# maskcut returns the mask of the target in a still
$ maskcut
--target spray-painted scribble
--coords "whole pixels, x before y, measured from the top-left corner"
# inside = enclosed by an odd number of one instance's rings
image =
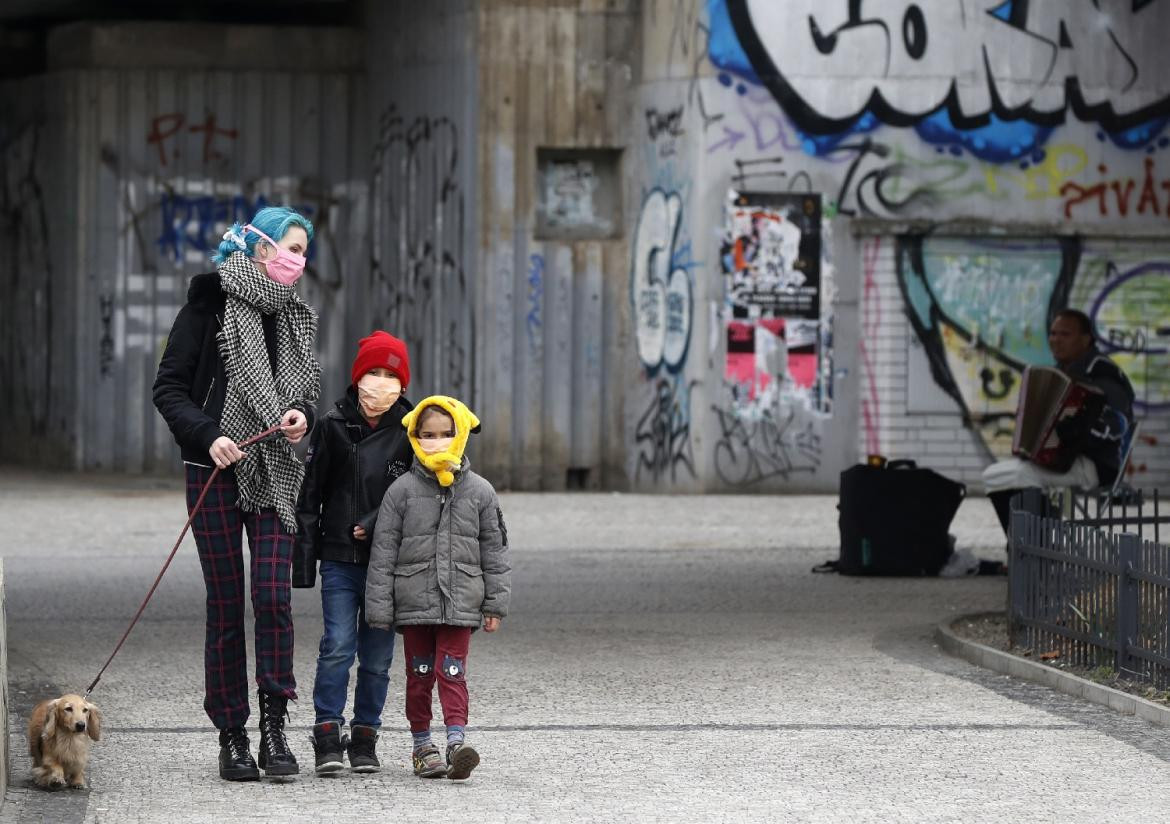
[[[114,299],[112,295],[105,294],[99,297],[101,332],[98,349],[99,353],[99,373],[105,379],[110,376],[115,356],[115,343],[113,335],[114,307]]]
[[[779,404],[775,407],[744,414],[742,410],[713,405],[712,410],[718,423],[719,433],[714,452],[714,463],[717,476],[726,484],[737,487],[746,486],[778,477],[787,480],[794,474],[815,472],[821,463],[822,447],[819,422],[802,413],[796,404]]]
[[[461,183],[460,150],[461,142],[459,125],[449,116],[407,116],[393,103],[382,113],[373,155],[371,199],[371,322],[404,338],[419,363],[419,373],[427,375],[431,385],[449,387],[453,394],[469,395],[472,372],[467,353],[472,351],[474,323],[466,273],[465,198]]]
[[[0,384],[13,394],[14,408],[21,409],[20,422],[9,423],[12,430],[38,436],[46,433],[49,426],[55,350],[54,314],[59,308],[53,291],[54,276],[50,246],[49,209],[41,177],[45,131],[44,124],[33,121],[0,132],[0,234],[4,264],[0,269],[0,279],[5,301],[22,308],[10,332],[18,336],[0,350]]]
[[[635,468],[635,480],[641,480],[644,471],[651,481],[676,483],[680,478],[695,478],[695,469],[691,438],[691,395],[698,381],[687,381],[680,376],[661,377],[653,384],[649,402],[638,419],[634,434],[637,456]]]
[[[537,345],[536,336],[542,325],[542,312],[544,289],[543,283],[544,279],[545,262],[543,256],[536,254],[532,254],[529,259],[528,276],[527,274],[528,290],[527,298],[528,306],[525,324],[530,348],[536,349]]]

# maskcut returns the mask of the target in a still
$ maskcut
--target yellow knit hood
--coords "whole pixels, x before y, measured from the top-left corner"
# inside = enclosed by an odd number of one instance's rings
[[[411,412],[405,415],[402,422],[408,433],[408,438],[415,454],[420,463],[435,474],[441,486],[446,487],[454,483],[454,472],[460,469],[470,433],[480,430],[480,421],[470,409],[460,401],[452,397],[439,395],[434,395],[421,400]],[[430,455],[423,451],[418,441],[416,424],[422,412],[429,406],[437,406],[449,414],[455,420],[455,440],[447,451]]]

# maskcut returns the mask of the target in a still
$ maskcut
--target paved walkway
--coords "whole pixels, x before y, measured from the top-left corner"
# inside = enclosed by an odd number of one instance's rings
[[[1003,580],[863,579],[810,575],[810,566],[836,554],[835,500],[825,497],[659,497],[624,495],[504,495],[516,567],[514,613],[496,636],[475,635],[470,662],[472,728],[484,762],[469,783],[421,782],[409,774],[400,659],[395,662],[380,775],[319,779],[307,773],[287,783],[227,784],[215,775],[216,743],[202,710],[202,585],[192,544],[182,550],[145,617],[94,694],[106,716],[106,738],[93,749],[90,791],[47,793],[29,788],[20,726],[36,699],[85,686],[116,641],[161,563],[185,516],[180,490],[172,483],[23,475],[6,469],[0,482],[0,550],[6,570],[15,764],[0,822],[225,822],[499,821],[1096,822],[1170,822],[1170,736],[1162,730],[1050,691],[981,671],[938,652],[930,630],[941,618],[1002,605]],[[312,676],[320,627],[318,592],[295,593],[300,702],[292,710],[292,740],[303,766],[311,766]],[[985,500],[966,502],[954,527],[961,543],[994,558],[1000,538]]]

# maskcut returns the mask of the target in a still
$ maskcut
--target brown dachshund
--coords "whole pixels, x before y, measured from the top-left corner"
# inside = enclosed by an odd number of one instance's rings
[[[85,788],[85,770],[89,756],[90,740],[100,740],[101,714],[97,707],[76,694],[67,694],[55,699],[42,701],[34,709],[29,721],[28,735],[34,783],[43,788],[58,789],[68,784],[72,788]]]

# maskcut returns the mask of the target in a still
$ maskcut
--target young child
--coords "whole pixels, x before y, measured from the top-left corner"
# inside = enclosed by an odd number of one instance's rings
[[[463,454],[470,434],[479,430],[479,420],[462,402],[448,396],[431,396],[420,403],[403,421],[416,457],[410,472],[398,479],[387,492],[378,515],[366,586],[366,617],[372,626],[389,627],[392,623],[402,634],[407,675],[406,714],[413,737],[412,760],[416,776],[467,779],[480,757],[465,741],[468,700],[465,672],[471,632],[482,624],[486,632],[494,632],[507,612],[510,596],[510,571],[505,524],[493,486],[471,470]],[[432,689],[437,678],[447,737],[445,765],[430,737]]]
[[[393,481],[408,470],[412,452],[402,421],[413,406],[402,395],[410,380],[408,352],[404,342],[380,330],[361,340],[351,371],[351,385],[313,431],[298,511],[300,530],[293,562],[293,587],[312,587],[319,560],[324,634],[320,643],[313,697],[315,710],[313,737],[317,774],[342,770],[346,751],[353,772],[375,772],[381,767],[374,751],[387,692],[395,638],[392,629],[370,627],[363,610],[370,538],[383,496]],[[350,670],[356,655],[358,666],[350,735],[342,738]]]

